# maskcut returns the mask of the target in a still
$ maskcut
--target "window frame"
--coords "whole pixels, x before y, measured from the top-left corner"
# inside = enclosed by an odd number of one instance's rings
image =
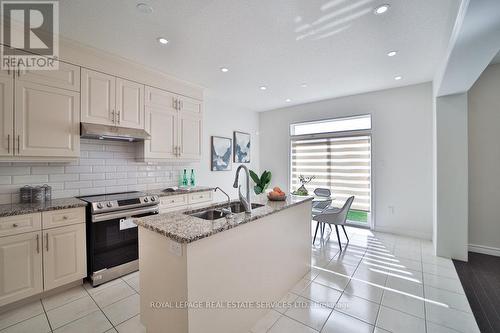
[[[371,141],[370,148],[371,155],[370,164],[371,183],[370,204],[370,209],[368,225],[358,224],[352,224],[358,227],[370,229],[375,229],[375,183],[376,185],[375,177],[374,154],[373,121],[371,112],[366,114],[356,115],[307,121],[294,122],[289,124],[288,152],[287,171],[287,186],[290,194],[291,192],[292,166],[291,160],[292,154],[292,140],[327,138],[337,138],[351,136],[369,136]],[[370,116],[370,129],[357,130],[341,131],[323,133],[296,135],[292,135],[291,126],[294,125],[303,123],[325,121],[335,119],[350,118],[361,117],[364,116]]]
[[[289,134],[290,138],[294,138],[309,137],[316,138],[321,135],[326,135],[331,138],[331,135],[340,133],[344,135],[341,136],[345,136],[349,133],[371,132],[373,128],[372,114],[368,113],[369,114],[364,114],[340,117],[321,119],[308,121],[295,122],[289,124]],[[324,122],[332,121],[336,120],[349,119],[363,118],[368,117],[370,121],[370,129],[363,129],[349,130],[328,132],[301,134],[298,135],[292,134],[292,126],[304,124],[308,124]]]

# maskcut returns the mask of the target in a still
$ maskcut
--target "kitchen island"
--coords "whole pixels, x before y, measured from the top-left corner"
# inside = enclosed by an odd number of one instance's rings
[[[253,203],[262,204],[259,208],[254,208],[251,214],[238,213],[229,218],[207,220],[189,215],[210,208],[221,209],[225,204],[217,204],[191,212],[162,214],[134,220],[139,227],[139,251],[141,314],[141,321],[149,333],[161,332],[220,333],[248,332],[255,322],[268,311],[273,302],[279,301],[294,284],[309,271],[311,250],[311,198],[289,198],[281,202],[269,202],[266,197],[255,199]]]

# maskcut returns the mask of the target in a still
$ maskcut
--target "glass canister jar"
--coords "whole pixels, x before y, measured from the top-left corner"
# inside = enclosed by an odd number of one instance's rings
[[[31,203],[32,201],[32,193],[33,187],[26,185],[20,189],[20,202],[23,203]]]

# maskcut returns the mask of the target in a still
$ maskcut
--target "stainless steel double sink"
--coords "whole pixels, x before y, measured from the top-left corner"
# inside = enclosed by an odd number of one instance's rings
[[[215,220],[226,217],[229,213],[222,209],[228,206],[223,206],[219,208],[210,208],[206,210],[200,212],[192,213],[185,213],[191,216],[196,217],[207,220]],[[241,202],[232,202],[230,205],[232,214],[242,213],[245,212],[245,208]],[[251,203],[252,209],[253,209],[265,206],[263,204]]]

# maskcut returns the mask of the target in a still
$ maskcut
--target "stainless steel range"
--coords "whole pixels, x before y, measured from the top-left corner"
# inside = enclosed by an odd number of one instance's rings
[[[158,214],[159,210],[159,197],[141,192],[127,192],[111,194],[80,197],[80,199],[89,203],[87,207],[87,253],[88,275],[92,285],[96,286],[134,271],[138,270],[138,235],[137,226],[133,223],[132,218]]]

